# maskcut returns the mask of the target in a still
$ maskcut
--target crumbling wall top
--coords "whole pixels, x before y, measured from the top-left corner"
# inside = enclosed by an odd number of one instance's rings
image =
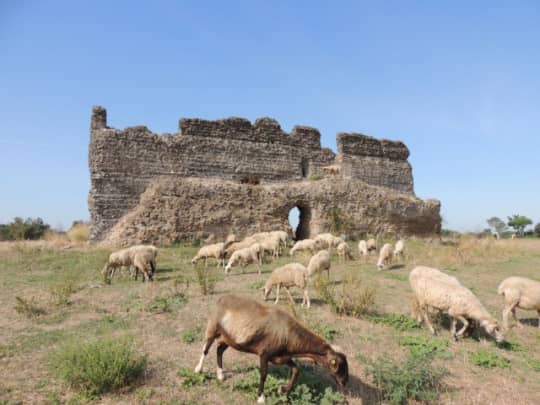
[[[359,133],[337,133],[337,146],[339,154],[344,154],[362,156],[385,157],[394,160],[406,160],[409,156],[409,151],[405,144],[400,141],[393,141],[374,138],[370,136]]]

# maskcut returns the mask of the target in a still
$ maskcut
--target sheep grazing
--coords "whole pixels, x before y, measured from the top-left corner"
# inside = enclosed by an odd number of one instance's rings
[[[522,277],[509,277],[502,281],[498,288],[498,293],[504,297],[505,305],[503,312],[503,324],[504,328],[508,329],[508,316],[511,312],[518,327],[522,328],[523,326],[518,320],[516,314],[516,309],[518,308],[528,310],[536,310],[539,317],[538,322],[538,326],[540,329],[540,282]]]
[[[335,175],[337,175],[341,173],[341,166],[337,165],[327,165],[329,166],[325,166],[321,167],[321,170],[325,173]]]
[[[307,268],[303,265],[298,263],[290,263],[273,270],[270,276],[267,280],[263,288],[265,301],[267,299],[274,286],[276,287],[276,296],[275,305],[279,302],[280,294],[280,287],[285,287],[288,295],[291,301],[294,302],[289,290],[290,287],[297,287],[303,290],[303,300],[301,306],[306,305],[308,309],[310,306],[310,301],[307,288],[308,274]]]
[[[337,247],[340,243],[345,242],[340,238],[335,236],[330,233],[323,233],[325,234],[320,234],[315,237],[315,240],[317,243],[318,248],[323,249],[328,249],[330,252],[332,248],[333,248]]]
[[[269,233],[279,238],[280,242],[282,243],[284,248],[287,247],[288,239],[288,233],[284,231],[273,231]]]
[[[270,235],[265,238],[259,241],[263,255],[267,252],[274,258],[275,258],[279,257],[279,253],[281,242],[280,238],[278,236],[274,235]],[[261,259],[262,261],[262,256]]]
[[[338,256],[342,259],[346,259],[353,260],[354,258],[352,255],[351,250],[349,246],[346,242],[341,242],[336,248]]]
[[[252,237],[247,237],[242,240],[242,241],[238,242],[234,242],[229,245],[225,250],[225,252],[226,256],[230,256],[237,250],[247,248],[256,243],[258,243],[256,239]]]
[[[399,257],[403,258],[404,254],[404,251],[405,243],[403,239],[401,239],[397,241],[396,244],[394,248],[393,255],[395,257]]]
[[[256,263],[258,266],[258,271],[261,275],[261,267],[260,262],[261,252],[261,248],[260,244],[256,243],[248,247],[234,251],[231,256],[225,268],[225,273],[228,274],[232,266],[240,264],[244,267],[250,263]]]
[[[380,270],[384,269],[386,264],[391,262],[393,258],[393,252],[391,244],[387,243],[385,244],[384,244],[379,253],[379,256],[377,264],[377,268]]]
[[[201,247],[198,252],[191,261],[192,264],[195,264],[199,259],[204,259],[205,267],[207,266],[207,260],[210,256],[217,260],[217,267],[224,264],[225,248],[226,244],[222,242],[221,243],[217,243]]]
[[[475,295],[454,277],[448,276],[436,269],[423,266],[419,266],[412,270],[409,276],[409,280],[413,293],[413,313],[417,314],[417,319],[424,319],[432,334],[436,334],[435,330],[429,319],[429,309],[435,309],[447,313],[451,318],[451,334],[456,339],[462,336],[467,329],[470,321],[477,321],[484,330],[500,344],[504,339],[498,321],[489,313]],[[456,334],[456,327],[457,319],[463,323],[463,327]]]
[[[377,244],[375,239],[371,238],[372,239],[368,239],[366,243],[367,243],[367,249],[368,253],[375,252],[376,252],[377,248]]]
[[[131,247],[122,249],[118,251],[111,253],[107,262],[101,272],[104,278],[106,283],[110,283],[116,270],[124,266],[135,266],[135,279],[139,278],[137,273],[141,272],[143,276],[143,281],[152,281],[156,268],[156,260],[158,249],[152,245],[136,245]]]
[[[317,243],[315,240],[311,239],[306,239],[298,241],[293,245],[289,253],[291,257],[292,256],[293,256],[295,252],[309,250],[312,254],[316,251],[317,247]]]
[[[269,363],[287,365],[292,371],[291,377],[287,385],[280,387],[281,392],[287,393],[294,387],[299,373],[299,369],[293,359],[309,360],[328,370],[335,379],[338,385],[342,388],[348,381],[348,364],[346,356],[334,348],[327,342],[308,329],[286,312],[274,307],[262,304],[253,299],[231,294],[227,294],[217,298],[215,306],[208,320],[206,331],[206,340],[199,362],[195,368],[195,372],[201,372],[204,360],[213,342],[217,339],[217,380],[224,380],[223,369],[223,353],[230,346],[239,351],[258,355],[260,360],[260,381],[257,394],[257,403],[265,403],[264,388]]]
[[[307,267],[308,271],[308,275],[310,278],[317,273],[322,273],[323,271],[327,271],[328,279],[330,278],[329,273],[331,264],[329,251],[324,250],[318,251],[318,253],[311,257]]]
[[[360,240],[358,244],[358,250],[360,255],[364,257],[368,255],[367,242],[364,240]]]

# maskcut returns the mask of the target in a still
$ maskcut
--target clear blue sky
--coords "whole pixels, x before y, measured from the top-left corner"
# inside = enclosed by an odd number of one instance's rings
[[[176,132],[179,117],[275,117],[288,132],[296,123],[319,127],[324,145],[334,148],[336,131],[359,131],[378,137],[403,140],[410,149],[417,196],[440,198],[446,228],[477,230],[486,227],[485,219],[494,215],[502,217],[516,213],[530,216],[535,223],[540,221],[540,11],[539,1],[372,1],[368,2],[266,1],[191,2],[165,1],[0,1],[0,223],[18,216],[41,216],[53,226],[67,226],[75,219],[87,219],[89,115],[93,104],[107,107],[110,125],[120,128],[143,123],[156,132]]]

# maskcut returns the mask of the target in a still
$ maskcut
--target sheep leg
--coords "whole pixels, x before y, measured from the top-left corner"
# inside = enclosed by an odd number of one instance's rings
[[[503,316],[503,325],[505,329],[508,329],[509,325],[508,324],[508,316],[511,312],[512,314],[514,319],[519,327],[523,327],[522,326],[517,319],[515,308],[516,307],[518,302],[514,301],[506,305],[506,306],[503,311],[502,318]]]
[[[205,269],[207,266],[207,256],[204,257],[205,263]]]
[[[427,309],[424,307],[423,306],[420,310],[423,318],[426,323],[426,324],[433,335],[437,335],[437,334],[429,318],[429,315]]]
[[[307,288],[305,289],[304,290],[304,300],[302,305],[304,305],[305,302],[306,304],[307,308],[310,308],[310,300]]]
[[[451,323],[450,332],[453,337],[456,338],[456,327],[457,319],[453,317],[452,316]]]
[[[216,337],[215,334],[212,334],[211,337],[207,338],[207,340],[203,348],[203,349],[199,362],[196,367],[194,371],[197,373],[201,372],[204,360],[208,352]]]
[[[224,380],[223,369],[223,355],[224,351],[229,347],[226,343],[221,343],[217,348],[217,371],[216,369],[217,378],[220,382]]]
[[[258,390],[257,395],[258,396],[257,403],[262,405],[265,401],[264,390],[265,381],[267,376],[268,366],[268,356],[264,354],[260,357],[260,381]]]
[[[518,328],[522,329],[524,327],[520,321],[518,320],[516,312],[517,312],[517,305],[513,307],[511,313],[512,311],[513,318],[515,321]]]
[[[292,296],[288,287],[286,287],[286,291],[290,300],[294,306],[295,302]]]
[[[289,360],[286,364],[291,370],[291,377],[287,385],[282,385],[280,388],[281,393],[289,393],[294,386],[296,382],[299,372],[297,365],[291,360]]]
[[[463,327],[454,335],[454,338],[457,340],[458,337],[461,337],[469,325],[469,324],[468,320],[465,317],[461,316],[456,317],[463,323]]]
[[[280,284],[277,284],[276,291],[276,299],[274,303],[274,304],[278,304],[279,300],[280,286]]]

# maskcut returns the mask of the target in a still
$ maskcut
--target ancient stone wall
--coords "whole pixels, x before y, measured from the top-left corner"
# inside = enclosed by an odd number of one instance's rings
[[[328,165],[337,164],[341,166],[341,171],[334,180],[360,180],[359,187],[363,187],[367,184],[381,187],[392,192],[403,193],[414,199],[412,171],[407,159],[409,152],[405,145],[400,142],[384,141],[358,134],[338,134],[338,155],[329,149],[321,147],[319,130],[304,126],[295,126],[290,134],[283,131],[278,122],[270,118],[261,118],[252,123],[246,119],[234,118],[212,121],[197,119],[180,119],[178,133],[157,135],[141,125],[120,130],[108,127],[106,110],[101,107],[93,107],[89,153],[91,184],[89,196],[89,207],[91,215],[91,241],[103,240],[120,221],[140,205],[144,191],[157,187],[156,182],[166,179],[180,185],[183,180],[196,178],[232,182],[247,190],[251,187],[243,183],[260,183],[264,185],[278,183],[284,186],[304,183],[307,179],[320,177],[321,168]],[[188,221],[191,231],[178,232],[178,237],[185,237],[193,232],[204,231],[202,225]],[[223,197],[223,207],[229,203],[243,205],[242,201],[231,202],[232,196]],[[189,196],[189,204],[202,205],[194,193]],[[266,222],[259,218],[249,227],[259,227]],[[174,204],[172,210],[185,211],[186,207]],[[145,226],[156,225],[150,219]]]

